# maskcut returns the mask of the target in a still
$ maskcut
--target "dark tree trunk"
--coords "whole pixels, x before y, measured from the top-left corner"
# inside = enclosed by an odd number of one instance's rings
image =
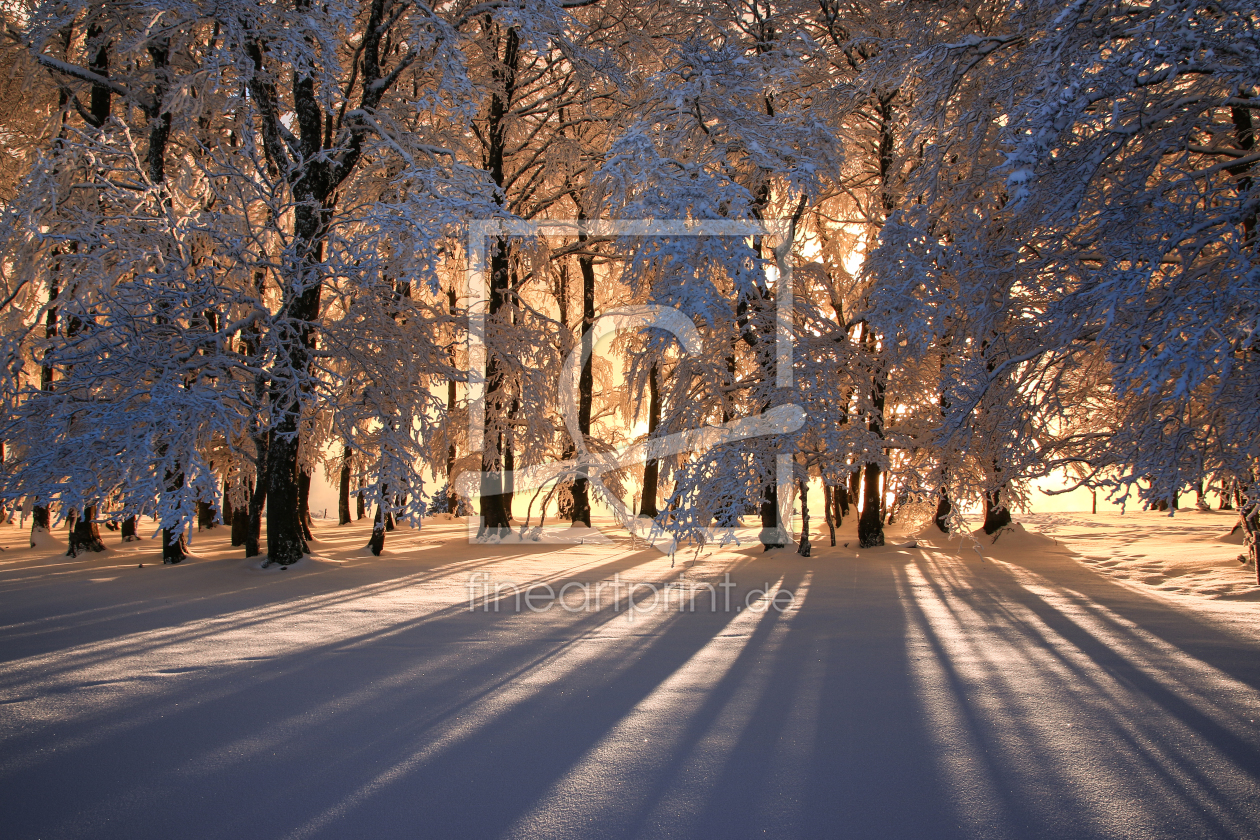
[[[247,506],[234,508],[231,523],[231,546],[238,547],[246,545],[250,532],[250,514]]]
[[[263,146],[269,161],[283,171],[293,194],[293,256],[281,286],[281,302],[287,323],[284,328],[285,369],[303,377],[309,371],[312,351],[316,346],[316,326],[321,312],[321,267],[338,188],[360,162],[368,126],[357,124],[337,133],[324,131],[326,122],[332,124],[314,78],[296,69],[291,73],[295,144],[284,143],[285,127],[280,124],[282,110],[274,78],[266,66],[268,54],[258,42],[250,41],[245,47],[255,67],[248,84],[263,119]],[[273,562],[288,566],[308,552],[300,508],[299,434],[302,406],[289,381],[282,379],[270,383],[272,421],[266,481],[268,557]],[[365,19],[360,45],[362,81],[359,106],[371,112],[397,76],[382,77],[381,38],[388,38],[394,19],[387,19],[387,4],[374,4]]]
[[[833,488],[832,502],[833,506],[833,519],[838,527],[843,523],[843,519],[851,513],[847,503],[847,488],[844,483]]]
[[[654,519],[658,514],[657,500],[659,492],[659,461],[653,457],[645,463],[640,515]],[[653,439],[657,434],[662,410],[658,377],[660,372],[654,363],[649,373],[648,384],[649,390],[648,437]]]
[[[176,564],[181,562],[187,557],[185,540],[182,530],[178,531],[168,528],[162,528],[163,550],[163,564]]]
[[[1244,153],[1243,157],[1249,157],[1255,148],[1255,133],[1251,109],[1244,106],[1231,107],[1231,116],[1235,129],[1235,143],[1239,150]],[[1252,191],[1254,162],[1248,162],[1229,167],[1229,172],[1236,180],[1238,195],[1244,202]],[[1246,251],[1254,248],[1257,237],[1257,208],[1252,201],[1241,220],[1243,247]],[[1255,92],[1238,91],[1239,98],[1250,98]]]
[[[850,472],[847,490],[847,503],[846,508],[851,507],[855,508],[861,505],[860,486],[862,471],[860,466]]]
[[[267,498],[267,540],[269,561],[288,566],[308,552],[299,516],[299,495],[298,472],[297,406],[293,405],[287,417],[281,420],[270,441]]]
[[[225,478],[222,491],[222,514],[221,519],[222,523],[230,527],[234,520],[234,508],[231,503],[229,493],[230,489],[227,481]]]
[[[309,497],[311,482],[311,476],[306,470],[299,470],[299,497],[298,512],[303,538],[308,541],[313,539],[312,531],[313,521],[309,507]]]
[[[765,551],[785,547],[784,541],[786,532],[781,526],[779,520],[777,489],[777,483],[771,482],[766,485],[763,494],[763,498],[760,508],[760,516],[762,527],[759,538],[764,547]]]
[[[198,500],[198,530],[206,530],[214,528],[216,524],[215,509],[209,502]]]
[[[35,536],[36,532],[41,531],[46,533],[50,531],[50,512],[48,507],[39,505],[35,505],[32,509],[32,524],[30,540],[31,548],[36,546]]]
[[[351,449],[347,444],[343,451],[342,465],[339,476],[339,488],[338,513],[339,525],[344,525],[351,522],[350,498],[351,466]]]
[[[445,473],[447,481],[447,503],[448,513],[455,516],[458,511],[458,501],[455,491],[453,476],[457,454],[456,445],[452,442],[448,445]],[[447,381],[447,417],[454,415],[457,397],[457,385],[456,380],[451,379]],[[449,314],[453,319],[456,315],[457,305],[457,294],[453,284],[448,291]],[[456,367],[456,356],[454,344],[450,349],[452,367]]]
[[[136,516],[132,515],[125,518],[121,526],[121,538],[123,542],[139,541],[137,531],[137,521]]]
[[[479,534],[503,535],[510,527],[510,499],[504,496],[512,491],[505,485],[503,471],[512,469],[510,442],[498,429],[506,407],[502,402],[503,371],[496,352],[491,348],[487,354],[486,381],[487,430],[483,442],[480,511],[482,519]],[[500,201],[506,183],[505,160],[508,144],[507,119],[514,96],[519,55],[519,36],[515,28],[508,27],[503,39],[503,53],[491,65],[496,84],[488,109],[486,130],[486,167],[492,180],[499,189]],[[499,318],[508,300],[510,263],[507,238],[499,238],[494,244],[490,262],[488,318]]]
[[[248,521],[244,537],[244,543],[246,557],[260,556],[261,550],[262,516],[265,507],[269,508],[267,496],[268,484],[266,454],[268,450],[265,441],[259,450],[263,454],[261,471],[252,488],[249,502]]]
[[[865,548],[884,545],[883,522],[883,493],[879,486],[881,470],[878,464],[868,462],[864,469],[863,508],[858,524],[859,547]],[[871,413],[868,423],[868,430],[878,439],[884,439],[883,417],[886,401],[887,375],[882,363],[877,360],[871,372]],[[862,327],[862,343],[873,357],[877,354],[875,337],[869,325],[864,323]]]
[[[81,551],[99,552],[104,551],[106,547],[102,540],[96,520],[96,507],[90,505],[85,507],[81,517],[75,523],[71,530],[69,538],[69,549],[66,556],[75,557]]]
[[[107,79],[109,75],[109,62],[108,43],[104,40],[102,31],[94,24],[88,27],[86,47],[95,48],[89,61],[89,69],[97,76]],[[111,111],[111,89],[106,85],[93,83],[91,87],[88,112],[86,121],[94,127],[101,128],[108,119]]]
[[[941,532],[947,534],[950,532],[949,523],[949,518],[952,512],[952,502],[949,496],[948,490],[945,486],[941,486],[938,490],[938,502],[934,518],[934,524]]]
[[[840,492],[839,488],[834,488],[830,485],[824,483],[824,507],[826,523],[829,530],[830,544],[833,548],[836,544],[836,528],[837,522],[834,507],[834,496]]]
[[[515,460],[514,443],[511,433],[504,435],[503,454],[503,462],[505,473],[503,479],[503,500],[504,514],[509,524],[513,521],[514,481]],[[509,419],[514,418],[520,406],[514,400]]]
[[[881,497],[879,482],[881,471],[877,464],[869,463],[864,467],[863,494],[863,506],[858,522],[858,541],[861,548],[880,546],[885,544],[882,524]]]
[[[360,520],[364,519],[366,514],[365,505],[365,501],[363,492],[364,488],[362,480],[361,482],[356,497],[356,520]]]
[[[1012,518],[1009,509],[1001,502],[1001,489],[996,489],[985,494],[985,516],[983,526],[985,533],[990,535],[1011,524]]]
[[[592,257],[582,256],[578,260],[582,284],[582,313],[581,344],[584,360],[580,373],[578,387],[578,425],[580,434],[587,437],[590,433],[593,396],[593,386],[591,334],[595,319],[595,274]],[[579,469],[571,489],[574,502],[572,516],[573,523],[581,522],[589,527],[591,523],[591,511],[588,488],[588,480],[585,469]],[[579,210],[578,219],[585,220],[585,214]],[[585,451],[585,440],[583,440],[579,451]],[[580,242],[588,238],[583,234],[578,237]],[[568,411],[571,407],[563,405],[562,410]]]
[[[378,556],[382,553],[387,528],[383,520],[383,513],[381,505],[378,504],[377,510],[375,515],[372,533],[367,547],[370,549],[373,555]]]

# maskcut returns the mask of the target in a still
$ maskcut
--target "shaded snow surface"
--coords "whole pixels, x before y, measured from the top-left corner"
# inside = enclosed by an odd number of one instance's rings
[[[194,536],[195,560],[163,567],[154,540],[125,545],[107,533],[113,552],[67,559],[55,550],[26,548],[26,529],[0,530],[0,835],[6,838],[882,838],[1155,838],[1260,836],[1260,635],[1254,582],[1216,538],[1230,526],[1224,517],[1115,517],[1115,521],[1066,514],[1030,518],[997,541],[893,533],[890,547],[858,552],[815,535],[813,557],[744,547],[667,557],[608,529],[612,545],[467,545],[465,522],[445,520],[389,533],[382,558],[361,556],[369,526],[319,524],[315,555],[282,572],[241,558],[223,529]],[[509,583],[610,585],[636,582],[636,610],[571,601],[572,609],[517,610]],[[696,612],[651,608],[649,595],[681,574],[698,583],[733,582],[729,613],[701,588]],[[469,580],[502,586],[498,600],[469,611]],[[1200,583],[1170,592],[1142,578],[1186,579],[1190,562]],[[751,589],[782,590],[779,612]],[[848,523],[838,541],[857,545]]]

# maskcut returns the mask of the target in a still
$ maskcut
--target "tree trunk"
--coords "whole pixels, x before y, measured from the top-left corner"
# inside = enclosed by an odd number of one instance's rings
[[[782,527],[779,518],[777,491],[777,483],[771,482],[764,487],[763,498],[760,508],[760,515],[762,527],[759,537],[765,551],[785,547],[786,530]]]
[[[231,546],[238,547],[246,545],[250,531],[250,514],[247,505],[234,508],[231,523]]]
[[[943,484],[938,490],[938,502],[934,518],[934,524],[941,532],[947,534],[950,532],[949,523],[949,518],[952,512],[952,502],[950,498],[946,487]]]
[[[839,492],[838,488],[834,488],[830,485],[824,483],[824,507],[826,523],[829,530],[830,544],[833,548],[836,544],[836,519],[834,511],[834,504],[833,497]]]
[[[809,515],[807,499],[808,489],[808,484],[807,480],[800,480],[799,485],[801,504],[801,514],[802,518],[801,533],[797,551],[800,556],[807,557],[811,556],[812,547],[809,537]]]
[[[260,451],[264,456],[260,459],[263,463],[262,470],[256,478],[249,500],[248,521],[244,535],[245,557],[252,557],[261,555],[261,546],[262,514],[268,501],[267,497],[268,483],[266,463],[267,446],[264,442]]]
[[[372,533],[367,547],[370,549],[373,555],[378,556],[382,553],[387,528],[383,520],[383,513],[381,505],[378,504],[377,510],[375,515]]]
[[[985,516],[983,526],[985,533],[990,535],[1011,524],[1012,518],[1009,509],[1001,502],[1001,489],[997,489],[985,493]]]
[[[859,466],[850,472],[847,490],[847,507],[857,507],[861,504],[860,487],[862,468]]]
[[[35,534],[40,531],[47,533],[50,529],[50,514],[48,506],[34,505],[32,509],[32,525],[30,541],[31,547],[36,547]]]
[[[858,523],[859,547],[864,548],[884,545],[883,522],[883,493],[879,486],[881,470],[877,463],[867,463],[864,468],[863,508]],[[868,430],[879,440],[884,439],[883,418],[886,403],[887,383],[887,373],[882,363],[876,358],[877,342],[869,324],[862,323],[862,343],[874,360],[871,372],[871,412],[868,422]]]
[[[843,522],[844,517],[848,516],[850,512],[847,502],[847,489],[846,485],[842,483],[832,489],[833,520],[838,528]]]
[[[136,516],[132,515],[125,518],[121,527],[121,538],[123,542],[139,541],[137,531],[137,523]]]
[[[641,516],[655,518],[658,514],[657,500],[659,492],[659,461],[653,457],[645,463],[640,512]],[[648,385],[649,389],[648,434],[649,439],[656,437],[660,422],[662,409],[660,395],[658,366],[654,363],[649,373]]]
[[[298,515],[304,540],[313,540],[312,530],[313,522],[309,507],[309,497],[311,482],[311,475],[303,468],[299,473]]]
[[[479,534],[502,535],[510,528],[510,501],[504,495],[512,491],[505,484],[502,471],[512,469],[511,443],[499,429],[503,413],[507,408],[502,401],[503,370],[494,348],[487,348],[485,400],[488,430],[483,441],[480,511],[482,519]],[[491,69],[496,83],[489,106],[485,131],[486,145],[486,167],[502,202],[506,183],[505,158],[509,142],[507,120],[514,97],[519,54],[519,35],[514,27],[509,27],[504,34],[502,55],[496,54]],[[490,259],[488,319],[499,317],[508,301],[510,265],[508,239],[497,238]]]
[[[211,503],[205,501],[199,500],[197,504],[198,506],[198,530],[206,530],[214,528],[216,524],[215,510]]]
[[[452,515],[456,515],[458,510],[458,504],[453,481],[453,476],[457,454],[455,443],[451,442],[448,446],[445,470],[445,474],[447,481],[447,512]],[[457,381],[450,378],[447,382],[447,399],[446,408],[448,417],[454,416],[457,398]],[[451,318],[455,318],[458,300],[455,288],[453,284],[448,291],[448,308]],[[456,367],[456,357],[455,344],[451,345],[450,354],[452,367]]]
[[[234,521],[234,508],[231,503],[229,494],[230,490],[227,479],[225,479],[223,484],[222,495],[222,514],[221,519],[223,524],[231,527]]]
[[[268,557],[271,562],[286,565],[295,562],[308,552],[299,516],[298,452],[299,444],[297,433],[298,419],[296,415],[298,406],[294,403],[280,420],[276,430],[271,436],[268,453],[267,522]]]
[[[593,349],[591,345],[591,333],[595,319],[595,274],[592,257],[587,256],[578,257],[578,262],[582,284],[582,308],[581,346],[584,362],[580,372],[578,387],[578,424],[580,435],[589,436],[591,429],[591,418],[593,398]],[[574,502],[572,520],[575,524],[579,522],[591,527],[591,511],[586,470],[579,469],[571,490]],[[585,214],[579,209],[578,220],[585,220]],[[584,233],[577,236],[580,242],[588,239]],[[585,440],[579,450],[585,451]],[[568,411],[570,406],[562,406],[563,410]]]
[[[74,524],[69,537],[69,549],[66,556],[75,557],[81,551],[99,552],[104,551],[106,547],[102,540],[96,520],[96,506],[89,505],[84,508],[82,515]]]
[[[163,564],[177,564],[183,561],[187,556],[184,536],[182,530],[176,530],[169,528],[162,528],[163,554]]]
[[[348,444],[344,447],[339,479],[339,488],[338,511],[339,525],[344,525],[351,522],[350,499],[351,464],[351,450]]]
[[[867,463],[864,468],[863,485],[863,505],[858,522],[858,537],[859,547],[866,548],[885,545],[882,523],[881,494],[879,489],[880,467],[874,463]]]

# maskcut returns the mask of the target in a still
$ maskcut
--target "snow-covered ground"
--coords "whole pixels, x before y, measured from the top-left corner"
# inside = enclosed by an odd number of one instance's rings
[[[1228,516],[1185,512],[1177,516],[1041,514],[990,544],[930,535],[862,553],[847,526],[836,549],[816,534],[813,557],[735,547],[671,559],[610,530],[611,544],[468,546],[460,521],[391,533],[382,558],[363,555],[367,527],[318,523],[314,557],[284,571],[243,560],[220,529],[196,537],[190,562],[164,568],[151,541],[124,547],[109,533],[110,552],[72,559],[26,545],[25,530],[0,530],[0,836],[157,838],[1050,837],[1260,837],[1260,591],[1227,542]],[[678,592],[697,592],[696,611],[678,611]]]

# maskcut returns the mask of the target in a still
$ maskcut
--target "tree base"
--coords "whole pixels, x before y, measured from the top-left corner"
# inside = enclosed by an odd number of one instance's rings
[[[187,557],[186,544],[183,534],[179,533],[177,538],[173,539],[172,529],[164,528],[162,532],[163,548],[163,564],[170,565],[181,563]]]
[[[787,535],[781,528],[763,528],[759,534],[759,540],[763,545],[765,551],[786,547],[788,543]]]

